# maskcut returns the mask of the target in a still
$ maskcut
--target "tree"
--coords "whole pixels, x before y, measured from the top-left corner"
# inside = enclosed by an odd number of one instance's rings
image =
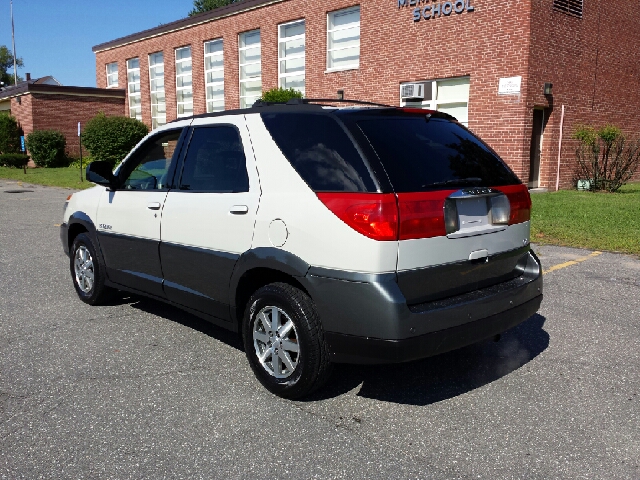
[[[263,92],[261,99],[265,102],[276,103],[286,103],[288,100],[296,98],[301,99],[303,98],[303,94],[299,91],[292,88],[286,89],[279,87]]]
[[[234,3],[242,0],[194,0],[193,2],[194,8],[187,15],[192,16],[205,12]]]
[[[13,73],[9,74],[6,70],[13,69],[14,65],[14,58],[12,52],[4,45],[0,45],[0,82],[2,82],[6,85],[14,85],[14,77]],[[16,59],[16,64],[19,68],[23,67],[23,61],[20,57]],[[22,78],[18,76],[18,81],[22,81]]]
[[[17,122],[16,119],[5,112],[0,112],[0,154],[18,153],[20,150],[20,141],[21,131]]]
[[[106,161],[114,165],[122,161],[129,152],[148,132],[148,127],[143,123],[138,120],[132,118],[120,116],[111,116],[107,117],[104,113],[99,113],[98,115],[87,122],[82,135],[82,143],[90,152],[93,160]]]

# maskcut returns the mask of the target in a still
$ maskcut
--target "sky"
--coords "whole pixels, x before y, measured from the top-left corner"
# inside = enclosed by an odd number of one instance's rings
[[[186,17],[193,6],[193,0],[109,0],[105,1],[89,0],[13,0],[13,8],[15,31],[15,40],[17,56],[23,59],[24,67],[17,70],[24,79],[26,71],[34,78],[51,75],[64,85],[95,87],[95,55],[91,49],[95,45]],[[10,0],[0,0],[0,45],[5,45],[11,50],[11,31]]]

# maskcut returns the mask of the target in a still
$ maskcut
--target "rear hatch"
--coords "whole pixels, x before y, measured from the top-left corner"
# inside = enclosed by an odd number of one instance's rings
[[[360,145],[384,191],[396,194],[398,210],[398,248],[397,271],[399,285],[410,305],[436,300],[469,292],[520,276],[528,257],[530,201],[527,189],[496,153],[464,127],[445,114],[415,109],[371,109],[339,113],[340,117]]]

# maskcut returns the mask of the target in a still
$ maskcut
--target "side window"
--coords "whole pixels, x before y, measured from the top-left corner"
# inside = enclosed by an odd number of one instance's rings
[[[316,192],[376,192],[376,187],[362,157],[347,134],[333,117],[323,114],[287,113],[263,113],[262,118],[267,129],[278,146],[293,167],[306,183]]]
[[[182,129],[164,132],[154,136],[141,145],[129,160],[124,164],[119,176],[125,180],[120,188],[130,190],[156,190],[168,188],[169,181],[168,176],[172,158],[177,147]]]
[[[243,146],[237,129],[231,126],[215,126],[213,127],[200,127],[194,129],[186,156],[179,188],[183,190],[200,191],[226,193],[249,192],[249,183]]]

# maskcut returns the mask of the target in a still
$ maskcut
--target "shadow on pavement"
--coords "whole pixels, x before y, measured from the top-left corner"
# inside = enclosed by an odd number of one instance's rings
[[[549,335],[543,328],[546,318],[536,313],[526,321],[503,334],[500,342],[486,341],[433,357],[408,363],[371,366],[336,364],[331,379],[322,389],[301,401],[320,401],[339,396],[359,387],[358,396],[401,404],[426,405],[449,399],[481,387],[503,377],[520,368],[545,350],[549,344]],[[135,308],[181,324],[205,334],[239,350],[244,351],[239,335],[216,326],[207,321],[171,305],[136,295],[118,292],[112,301],[113,305],[128,304]]]
[[[427,405],[458,396],[483,386],[505,376],[523,366],[546,349],[549,344],[549,334],[542,329],[546,318],[536,313],[526,321],[503,334],[500,342],[486,341],[433,357],[409,363],[388,365],[366,366],[336,364],[332,377],[324,388],[302,401],[316,401],[336,397],[356,388],[361,385],[358,396],[395,403],[417,405]]]
[[[228,345],[241,351],[245,351],[238,334],[217,326],[188,312],[163,302],[132,294],[126,292],[118,291],[110,301],[108,305],[120,305],[127,304],[134,308],[166,319],[186,326],[209,336]]]

